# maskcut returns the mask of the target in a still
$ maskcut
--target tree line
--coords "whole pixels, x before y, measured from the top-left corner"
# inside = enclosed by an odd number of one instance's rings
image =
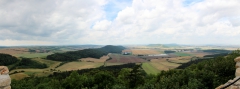
[[[0,53],[0,66],[7,66],[15,63],[20,60],[17,59],[17,58],[11,55],[7,54]]]
[[[123,46],[116,46],[108,45],[106,46],[105,46],[101,48],[89,49],[85,49],[77,51],[73,51],[62,53],[57,53],[49,55],[46,57],[47,59],[57,61],[74,61],[78,59],[90,57],[92,58],[96,58],[98,59],[104,55],[107,55],[109,53],[121,53],[122,50],[125,49]]]

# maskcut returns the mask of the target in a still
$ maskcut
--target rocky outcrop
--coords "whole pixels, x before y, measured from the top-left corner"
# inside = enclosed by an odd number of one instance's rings
[[[240,89],[240,57],[235,58],[234,60],[236,63],[236,70],[235,75],[236,77],[232,80],[230,80],[226,83],[222,85],[221,85],[215,89]]]
[[[0,89],[11,89],[10,83],[11,85],[11,79],[8,73],[9,73],[9,71],[7,67],[5,66],[0,66]]]

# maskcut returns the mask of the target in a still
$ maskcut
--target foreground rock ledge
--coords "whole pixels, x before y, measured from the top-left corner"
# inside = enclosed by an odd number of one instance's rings
[[[236,67],[235,78],[232,80],[230,80],[226,83],[222,85],[221,85],[215,89],[223,89],[223,87],[227,86],[228,85],[232,84],[232,85],[224,89],[239,89],[240,89],[240,80],[238,80],[240,77],[240,57],[235,58],[234,60],[236,63]],[[234,82],[235,81],[237,82]]]
[[[10,83],[11,85],[11,79],[8,73],[9,73],[9,71],[7,67],[5,66],[0,66],[0,89],[11,89]]]

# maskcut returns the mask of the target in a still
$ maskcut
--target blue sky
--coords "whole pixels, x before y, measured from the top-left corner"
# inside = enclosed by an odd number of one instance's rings
[[[6,46],[19,45],[58,45],[81,44],[100,44],[104,45],[109,44],[117,45],[122,44],[165,44],[169,43],[188,44],[217,44],[236,45],[240,45],[239,41],[240,35],[240,0],[86,0],[47,0],[39,2],[38,0],[24,1],[26,0],[15,0],[11,1],[5,0],[0,0],[0,45]]]
[[[104,10],[106,13],[106,19],[112,21],[117,17],[118,12],[125,8],[126,7],[131,6],[132,2],[132,0],[109,0],[105,6],[104,4]]]
[[[196,3],[204,1],[205,0],[184,0],[183,3],[184,6],[188,6]]]

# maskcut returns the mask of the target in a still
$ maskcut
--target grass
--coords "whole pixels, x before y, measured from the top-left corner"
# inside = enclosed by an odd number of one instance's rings
[[[16,71],[24,71],[26,72],[18,73],[11,75],[11,78],[14,79],[22,79],[22,77],[20,76],[26,77],[25,75],[29,76],[30,75],[38,76],[39,77],[43,76],[47,76],[53,73],[53,72],[48,70],[52,69],[56,68],[55,67],[61,63],[61,62],[49,60],[37,58],[32,59],[40,62],[43,63],[44,63],[48,65],[48,68],[42,69],[15,69],[10,71],[10,73],[12,73]],[[21,78],[18,78],[19,77]]]
[[[180,56],[193,56],[190,54],[180,52],[176,52],[175,55]]]
[[[142,67],[147,74],[156,74],[160,72],[160,71],[151,65],[151,63],[147,62],[146,63],[142,63]]]
[[[53,53],[26,53],[22,54],[17,54],[14,56],[21,57],[31,58],[42,57],[47,57],[45,56],[49,55]]]
[[[62,62],[49,60],[38,58],[34,58],[33,60],[39,61],[39,62],[47,64],[48,67],[53,68],[60,64]]]
[[[16,74],[10,75],[10,78],[13,79],[20,80],[26,77],[30,77],[26,74],[24,73],[18,73]]]
[[[122,65],[127,63],[113,63],[105,62],[105,65],[103,66],[109,66],[118,65]]]

